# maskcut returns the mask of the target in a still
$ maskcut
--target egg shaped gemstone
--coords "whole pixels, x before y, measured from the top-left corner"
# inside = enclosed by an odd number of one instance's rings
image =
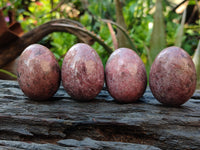
[[[109,92],[112,97],[119,102],[124,103],[129,103],[137,101],[144,93],[146,88],[147,82],[147,77],[145,68],[144,64],[140,58],[137,54],[137,53],[130,49],[126,48],[120,48],[116,50],[115,50],[110,56],[106,64],[105,70],[106,78],[106,84]]]
[[[187,52],[182,49],[178,47],[173,46],[171,47],[166,48],[160,52],[154,61],[151,67],[149,80],[150,88],[154,96],[157,100],[165,105],[174,106],[179,106],[189,100],[189,99],[193,94],[195,90],[196,86],[196,72],[194,64],[190,56]]]
[[[102,62],[99,56],[95,50],[93,48],[86,44],[82,43],[78,43],[71,47],[67,53],[66,54],[63,61],[62,68],[62,83],[66,91],[73,99],[81,101],[86,101],[94,99],[99,93],[103,87],[104,81],[104,70]]]
[[[52,52],[47,48],[46,47],[39,44],[32,44],[25,49],[20,56],[19,59],[17,67],[17,78],[19,85],[21,89],[24,93],[27,96],[31,99],[36,100],[46,100],[53,96],[55,94],[59,87],[61,78],[60,68],[58,63]]]

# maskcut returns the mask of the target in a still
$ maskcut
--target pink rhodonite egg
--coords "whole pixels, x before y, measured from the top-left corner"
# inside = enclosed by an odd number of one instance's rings
[[[85,101],[90,100],[94,98],[97,96],[103,87],[104,81],[104,70],[102,62],[96,51],[93,48],[86,44],[82,43],[78,43],[71,47],[65,56],[62,67],[62,82],[65,89],[68,94],[73,98],[80,101]]]
[[[184,103],[189,100],[189,99],[193,94],[195,90],[196,86],[196,72],[194,64],[191,58],[187,52],[182,49],[178,47],[173,46],[165,49],[160,52],[153,63],[150,72],[150,79],[149,77],[150,87],[152,92],[155,98],[160,102],[166,105],[173,106],[178,106]]]
[[[59,88],[61,76],[59,64],[58,63],[52,52],[47,48],[39,44],[33,44],[29,46],[22,52],[22,53],[19,58],[17,69],[17,76],[19,85],[22,90],[26,96],[27,96],[31,99],[36,100],[46,100],[53,96]]]
[[[105,70],[106,78],[106,84],[109,92],[114,99],[122,103],[127,103],[134,102],[140,98],[144,93],[146,88],[147,83],[147,79],[146,72],[144,64],[140,58],[133,50],[126,48],[119,48],[112,53],[107,62]]]

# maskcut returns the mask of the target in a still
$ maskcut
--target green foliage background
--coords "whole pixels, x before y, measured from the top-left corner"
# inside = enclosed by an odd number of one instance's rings
[[[81,23],[89,30],[95,32],[99,36],[111,47],[113,47],[113,44],[109,29],[108,28],[106,23],[101,21],[100,19],[108,19],[114,21],[116,20],[115,9],[115,5],[114,0],[108,0],[104,1],[98,0],[88,0],[88,3],[83,4],[81,0],[50,0],[52,1],[44,0],[2,0],[0,3],[1,8],[5,7],[4,12],[5,16],[7,15],[7,11],[12,10],[16,11],[15,12],[16,21],[20,22],[25,32],[27,32],[32,29],[50,20],[55,19],[66,18],[73,19]],[[123,13],[127,27],[128,32],[130,36],[134,42],[134,44],[139,52],[142,59],[145,64],[147,64],[148,52],[150,45],[150,41],[152,30],[153,21],[154,21],[153,13],[155,9],[155,0],[127,0],[123,2]],[[60,65],[62,64],[63,56],[71,46],[78,42],[77,38],[73,35],[68,33],[53,33],[44,38],[40,43],[46,46],[51,49],[51,50],[59,61]],[[167,46],[174,45],[175,40],[178,29],[180,27],[181,15],[175,13],[171,10],[176,6],[171,2],[167,1],[163,1],[164,15],[165,19],[165,23],[166,37]],[[197,46],[198,40],[200,37],[200,20],[197,20],[196,25],[184,25],[184,35],[182,38],[182,48],[186,50],[192,56]],[[102,46],[95,42],[92,46],[98,53],[102,59],[104,66],[109,56]],[[63,4],[59,7],[57,7],[61,3]],[[113,27],[116,32],[116,27],[113,26]]]

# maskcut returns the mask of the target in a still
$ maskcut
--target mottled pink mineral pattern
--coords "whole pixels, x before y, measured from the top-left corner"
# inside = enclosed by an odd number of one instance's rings
[[[57,61],[53,54],[49,49],[41,45],[37,44],[32,44],[26,48],[20,56],[17,69],[17,75],[20,88],[21,88],[25,95],[32,99],[37,100],[45,100],[53,96],[59,88],[61,75],[59,66]]]
[[[109,58],[107,62],[105,70],[106,76],[106,84],[108,88],[108,90],[112,97],[116,100],[123,103],[128,103],[133,102],[137,100],[144,94],[146,87],[147,83],[147,79],[145,67],[142,61],[138,55],[132,50],[127,48],[120,48],[113,52]]]
[[[196,86],[196,72],[194,64],[191,58],[188,53],[183,50],[183,49],[173,46],[174,47],[169,47],[160,52],[152,65],[150,73],[150,87],[153,94],[157,100],[166,105],[177,106],[178,106],[186,102],[191,97],[195,90]]]
[[[86,44],[80,43],[78,43],[70,48],[70,49],[67,53],[64,59],[62,67],[62,82],[65,89],[69,95],[73,98],[81,101],[85,101],[93,99],[100,92],[103,87],[104,81],[104,70],[103,65],[100,58],[97,53],[93,48]]]

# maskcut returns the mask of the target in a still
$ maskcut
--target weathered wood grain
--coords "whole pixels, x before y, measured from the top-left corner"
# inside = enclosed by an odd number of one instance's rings
[[[125,104],[116,103],[104,88],[94,101],[88,102],[78,102],[70,98],[68,94],[64,90],[62,86],[60,88],[53,98],[45,102],[38,102],[29,100],[21,91],[16,81],[6,81],[0,80],[0,148],[3,147],[9,149],[26,149],[30,147],[33,149],[58,149],[62,148],[71,149],[130,149],[131,146],[134,149],[175,149],[179,150],[186,149],[192,149],[196,150],[200,149],[200,93],[198,90],[189,101],[180,107],[177,108],[164,106],[155,100],[149,89],[147,89],[144,95],[137,103]]]

